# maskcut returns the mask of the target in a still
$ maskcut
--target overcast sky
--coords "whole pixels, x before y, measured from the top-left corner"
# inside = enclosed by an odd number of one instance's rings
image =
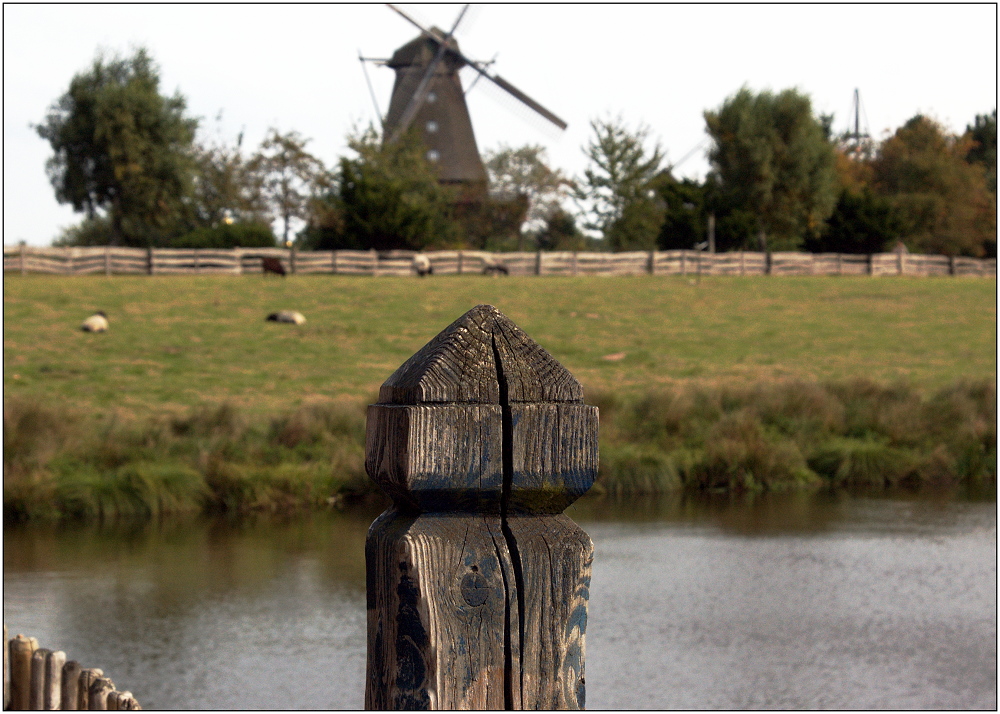
[[[918,112],[932,116],[955,133],[997,105],[997,10],[995,5],[497,5],[473,6],[456,34],[464,53],[479,60],[496,58],[495,71],[569,123],[561,134],[513,110],[481,81],[467,97],[480,151],[504,144],[544,144],[552,164],[570,175],[581,173],[591,118],[620,115],[632,127],[644,122],[674,164],[690,154],[675,173],[699,178],[705,175],[703,110],[717,107],[744,84],[754,90],[796,88],[811,96],[816,113],[833,113],[838,131],[848,127],[854,89],[859,88],[868,128],[879,139]],[[80,219],[69,207],[57,204],[43,167],[51,149],[29,126],[42,121],[49,105],[65,92],[73,75],[88,68],[99,49],[126,53],[145,45],[161,68],[161,91],[185,95],[190,115],[202,117],[202,134],[232,141],[243,130],[245,146],[255,148],[270,125],[311,138],[310,150],[330,166],[345,151],[344,138],[353,125],[377,119],[357,54],[383,58],[418,34],[406,21],[382,5],[16,5],[4,5],[4,244],[48,245],[61,228]],[[450,27],[461,6],[401,5],[427,24]],[[393,78],[392,69],[368,67],[381,112],[387,109]]]

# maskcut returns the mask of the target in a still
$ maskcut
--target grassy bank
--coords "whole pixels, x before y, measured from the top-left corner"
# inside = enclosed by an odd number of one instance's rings
[[[925,396],[904,386],[885,387],[866,380],[836,383],[792,383],[736,387],[688,387],[638,396],[596,395],[601,411],[601,468],[596,490],[616,494],[662,493],[668,491],[745,491],[808,488],[910,486],[996,483],[996,396],[993,382],[962,382]],[[186,415],[111,421],[11,400],[4,409],[4,518],[146,516],[188,511],[244,512],[332,506],[373,490],[363,470],[364,413],[357,407],[309,406],[267,420],[230,406],[195,409]]]
[[[370,489],[363,474],[363,408],[390,373],[439,331],[476,303],[494,303],[581,380],[589,401],[602,407],[602,471],[598,488],[629,493],[675,489],[772,489],[805,486],[995,480],[996,282],[971,279],[714,277],[701,280],[644,276],[625,278],[499,278],[454,276],[427,279],[314,276],[57,277],[28,275],[4,279],[4,514],[103,515],[213,509],[237,512],[327,505],[331,498]],[[109,313],[111,330],[97,335],[79,332],[80,321],[97,308]],[[265,315],[278,309],[299,309],[309,321],[301,327],[264,322]]]

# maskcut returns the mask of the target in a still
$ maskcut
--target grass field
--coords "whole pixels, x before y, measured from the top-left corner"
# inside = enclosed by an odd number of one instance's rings
[[[4,394],[96,410],[120,409],[136,415],[169,411],[206,403],[228,402],[253,412],[269,413],[319,401],[370,399],[393,370],[445,326],[478,302],[496,305],[577,376],[587,392],[639,393],[680,382],[704,384],[843,379],[862,376],[884,383],[903,381],[921,388],[938,388],[961,378],[996,380],[996,281],[971,279],[706,277],[698,285],[677,277],[489,279],[473,275],[425,279],[312,276],[266,279],[258,276],[100,277],[9,276],[4,281]],[[98,308],[108,313],[112,328],[106,335],[84,334],[77,329],[82,319]],[[265,315],[280,308],[303,311],[309,322],[300,327],[263,322]]]
[[[313,276],[73,277],[11,276],[4,279],[4,513],[69,515],[148,514],[208,507],[235,511],[327,504],[337,492],[363,489],[363,408],[394,369],[449,323],[478,302],[496,305],[580,379],[589,400],[601,406],[601,489],[635,493],[681,488],[748,490],[819,484],[880,486],[904,483],[996,481],[996,281],[969,279],[740,277],[684,278],[486,278],[470,275],[427,279]],[[108,334],[82,334],[78,324],[97,308],[109,314]],[[301,326],[266,323],[263,317],[278,309],[299,309],[309,320]]]

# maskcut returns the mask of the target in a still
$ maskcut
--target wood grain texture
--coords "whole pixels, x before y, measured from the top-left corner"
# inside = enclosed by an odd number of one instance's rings
[[[375,405],[369,406],[366,429],[366,472],[394,501],[417,511],[462,511],[499,513],[503,481],[501,456],[502,446],[502,416],[500,405],[461,404],[421,406]]]
[[[512,515],[506,521],[514,538],[519,552],[524,608],[519,682],[522,709],[542,710],[583,709],[585,705],[584,653],[593,549],[590,537],[566,515]]]
[[[510,408],[512,424],[512,475],[509,507],[512,513],[559,513],[589,490],[596,478],[598,466],[598,408],[582,404],[512,404]]]
[[[498,352],[508,379],[508,391],[510,401],[583,401],[582,386],[565,368],[492,305],[480,305],[470,310],[450,325],[419,350],[388,378],[380,390],[380,404],[464,403],[499,403],[500,397],[495,356]]]
[[[463,315],[407,360],[382,386],[379,404],[369,406],[366,439],[366,472],[393,500],[393,506],[371,525],[366,543],[368,631],[367,709],[579,709],[585,704],[584,641],[592,549],[589,537],[560,512],[590,488],[598,470],[598,409],[584,404],[581,385],[564,367],[493,306],[480,305]]]
[[[505,635],[516,624],[516,591],[511,586],[514,576],[498,517],[486,515],[425,514],[412,517],[390,509],[372,524],[366,545],[369,649],[365,706],[369,709],[504,709],[507,662],[516,655]]]

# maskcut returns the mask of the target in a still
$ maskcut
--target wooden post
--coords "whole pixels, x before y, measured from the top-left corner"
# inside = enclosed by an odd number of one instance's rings
[[[332,273],[337,275],[337,250],[331,250],[331,257]]]
[[[651,275],[655,275],[655,250],[650,250],[648,259],[647,272]]]
[[[103,670],[96,668],[86,668],[81,671],[79,679],[78,690],[77,710],[89,710],[89,691],[91,686],[94,681],[103,676]]]
[[[8,632],[5,622],[3,625],[3,696],[2,705],[4,710],[8,710],[10,701],[10,681],[8,663]]]
[[[837,253],[837,275],[842,275],[842,254]]]
[[[108,696],[115,688],[113,683],[109,678],[101,676],[93,680],[88,689],[88,706],[89,710],[108,710],[107,703]]]
[[[716,252],[715,247],[715,217],[714,213],[710,213],[707,219],[707,231],[708,251],[713,254]]]
[[[578,273],[578,252],[573,250],[572,257],[572,275],[577,277]]]
[[[53,651],[46,656],[44,670],[44,681],[43,704],[45,710],[62,710],[62,683],[63,667],[66,661],[66,653],[61,651]]]
[[[686,252],[683,250],[681,250],[681,275],[686,275]]]
[[[297,251],[294,245],[290,248],[290,273],[295,274],[297,270],[297,261],[296,259],[297,255]]]
[[[903,275],[904,266],[904,262],[903,255],[901,251],[897,251],[897,275]]]
[[[542,251],[538,250],[536,254],[535,274],[539,276],[542,275]]]
[[[868,254],[868,275],[874,276],[875,272],[874,263],[874,254]]]
[[[378,259],[378,254],[375,249],[371,249],[370,251],[372,271],[372,276],[377,276]]]
[[[110,277],[111,273],[111,265],[110,246],[105,246],[104,257],[104,261],[105,275]]]
[[[463,273],[463,267],[464,254],[462,250],[459,250],[457,257],[457,274],[460,275]]]
[[[948,255],[949,267],[949,275],[953,276],[956,274],[955,257],[954,255]]]
[[[147,271],[149,275],[154,275],[154,266],[153,247],[147,247]]]
[[[37,639],[19,634],[9,642],[10,690],[10,708],[14,710],[28,710],[30,706],[31,672],[32,657],[34,652],[38,647]]]
[[[44,699],[46,676],[46,660],[52,651],[46,648],[38,648],[32,653],[29,692],[29,708],[32,710],[44,710]]]
[[[78,661],[72,660],[68,660],[63,667],[61,701],[63,710],[78,710],[80,676],[82,668]]]
[[[196,247],[193,251],[193,261],[194,273],[198,274],[200,266],[199,263],[199,251]]]
[[[575,377],[494,307],[480,304],[462,316],[406,361],[381,387],[379,403],[368,408],[365,471],[392,499],[394,504],[371,525],[366,543],[368,630],[366,709],[563,709],[584,707],[584,641],[593,549],[589,536],[561,512],[592,486],[598,466],[598,409],[584,404],[582,390]]]

